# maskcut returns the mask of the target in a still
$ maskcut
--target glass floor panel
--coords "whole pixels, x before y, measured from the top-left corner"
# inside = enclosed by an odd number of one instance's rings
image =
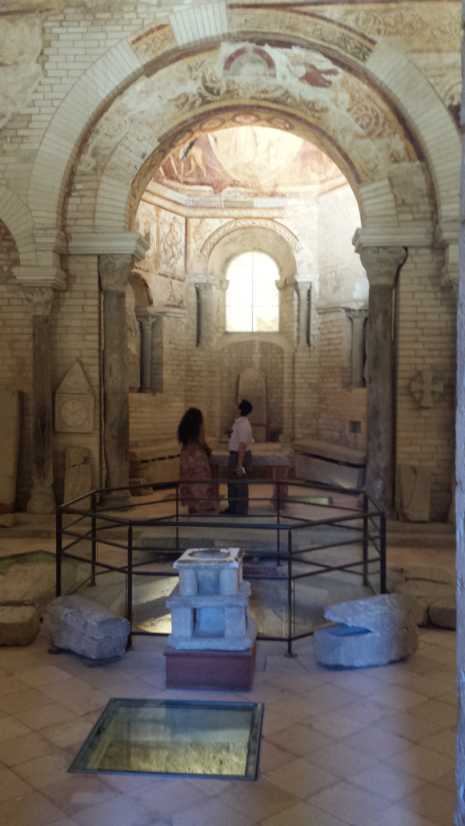
[[[257,775],[263,711],[263,704],[234,702],[166,701],[131,699],[111,699],[71,765],[69,772],[136,773],[255,780]]]

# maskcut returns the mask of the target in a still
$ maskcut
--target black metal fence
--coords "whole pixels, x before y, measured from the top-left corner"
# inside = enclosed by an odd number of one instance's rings
[[[248,516],[231,516],[216,514],[189,516],[182,513],[179,482],[150,485],[150,497],[128,499],[129,504],[121,504],[121,496],[128,493],[122,489],[94,490],[59,507],[56,516],[56,590],[58,597],[64,591],[63,566],[70,560],[88,567],[87,586],[98,586],[107,575],[118,574],[124,576],[124,612],[131,625],[131,636],[145,634],[166,635],[166,631],[144,630],[134,617],[134,586],[143,577],[161,578],[178,577],[172,565],[186,547],[202,547],[205,543],[202,539],[208,532],[208,541],[221,546],[236,546],[242,548],[244,556],[244,578],[256,583],[271,581],[284,589],[282,629],[280,633],[258,627],[258,639],[285,642],[290,656],[294,641],[313,635],[315,623],[296,621],[296,589],[299,584],[318,576],[335,574],[359,577],[362,586],[374,592],[386,593],[386,516],[364,491],[328,487],[312,482],[275,482],[273,499],[266,490],[269,481],[247,479],[235,483],[257,487],[261,495],[250,496]],[[147,529],[166,532],[147,543],[144,533]],[[350,549],[351,557],[344,560],[333,558]],[[333,497],[342,498],[343,504],[333,503]],[[150,509],[150,516],[141,515]]]

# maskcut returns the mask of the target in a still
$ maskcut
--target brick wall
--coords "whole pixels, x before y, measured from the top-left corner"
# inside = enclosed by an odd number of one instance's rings
[[[409,251],[409,257],[401,272],[397,300],[397,433],[396,444],[397,464],[409,464],[431,468],[433,476],[433,514],[435,518],[445,518],[450,500],[450,488],[453,471],[452,462],[454,446],[455,325],[456,301],[454,294],[441,288],[439,282],[442,255],[440,250],[418,249]],[[426,367],[431,367],[443,381],[442,397],[430,409],[419,409],[409,391],[409,383],[414,375]]]
[[[32,326],[30,309],[23,297],[20,288],[14,278],[13,267],[19,265],[19,259],[13,238],[4,224],[0,222],[0,386],[17,389],[20,393],[21,431],[18,462],[17,497],[17,508],[25,509],[30,489],[31,467],[31,397],[32,375],[31,367],[32,357]]]
[[[351,389],[350,384],[350,323],[344,311],[338,308],[329,308],[320,313],[319,369],[320,383],[320,399],[318,423],[318,434],[321,439],[356,448],[362,448],[366,442],[367,412],[367,397],[365,388]],[[360,423],[361,434],[351,434],[350,421]]]

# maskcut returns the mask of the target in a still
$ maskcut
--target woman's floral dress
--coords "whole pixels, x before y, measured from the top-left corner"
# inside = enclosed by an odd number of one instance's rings
[[[190,514],[200,514],[215,513],[219,512],[218,485],[213,481],[208,449],[197,442],[182,447],[180,457],[180,495],[182,504],[188,507]]]

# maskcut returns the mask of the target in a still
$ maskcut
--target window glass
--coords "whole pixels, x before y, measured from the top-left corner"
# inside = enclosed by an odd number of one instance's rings
[[[230,262],[227,272],[228,286],[226,300],[226,329],[230,332],[271,332],[279,330],[279,295],[276,283],[279,278],[279,270],[274,260],[265,253],[257,252],[248,252],[238,256]]]

